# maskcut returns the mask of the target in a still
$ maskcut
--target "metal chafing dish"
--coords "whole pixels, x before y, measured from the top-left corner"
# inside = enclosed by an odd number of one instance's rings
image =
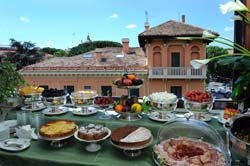
[[[240,155],[243,157],[245,157],[249,160],[248,161],[250,160],[250,115],[249,113],[250,109],[247,110],[249,111],[245,114],[240,114],[234,117],[230,120],[227,132],[227,143],[230,149],[234,150],[235,151]]]

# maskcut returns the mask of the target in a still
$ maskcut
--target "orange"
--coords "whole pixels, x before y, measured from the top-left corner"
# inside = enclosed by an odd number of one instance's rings
[[[121,104],[117,104],[115,107],[115,111],[118,112],[122,112],[122,110],[123,106]]]
[[[134,74],[129,74],[127,75],[128,79],[133,80],[137,79],[136,78],[136,75]]]
[[[142,111],[142,107],[141,104],[138,103],[134,103],[131,107],[131,111],[133,112],[140,113]]]

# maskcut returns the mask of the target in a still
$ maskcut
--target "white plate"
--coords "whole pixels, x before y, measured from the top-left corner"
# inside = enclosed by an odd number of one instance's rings
[[[28,148],[31,144],[29,139],[15,138],[10,138],[1,142],[0,143],[0,148],[5,150],[10,151],[16,152],[17,151],[21,151]]]
[[[38,111],[46,108],[46,106],[44,105],[42,105],[33,109],[32,109],[30,105],[26,105],[26,106],[21,107],[21,110],[28,111]]]
[[[93,107],[88,107],[87,111],[84,112],[80,109],[82,108],[74,108],[72,109],[72,113],[75,115],[85,116],[90,115],[97,113],[97,109]]]
[[[78,130],[74,133],[74,137],[78,140],[83,142],[92,143],[98,142],[106,139],[111,135],[111,130],[107,128],[108,130],[108,134],[104,137],[102,139],[96,140],[88,140],[82,139],[78,137]]]
[[[11,133],[15,132],[15,128],[17,125],[17,120],[8,120],[0,122],[0,128],[5,127],[9,127],[10,133]]]
[[[52,111],[52,108],[47,108],[42,111],[43,114],[48,115],[58,115],[63,114],[68,112],[68,108],[63,107],[59,107],[56,111]]]
[[[148,117],[152,120],[153,120],[161,122],[166,122],[172,120],[176,118],[176,115],[172,113],[167,114],[165,118],[164,119],[159,117],[159,113],[155,111],[150,113],[149,112]]]

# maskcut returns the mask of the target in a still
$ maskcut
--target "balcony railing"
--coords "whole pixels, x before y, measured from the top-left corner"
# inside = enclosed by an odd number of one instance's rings
[[[204,68],[199,69],[195,69],[191,67],[152,67],[150,68],[149,69],[149,73],[148,78],[165,79],[206,79],[206,69]]]

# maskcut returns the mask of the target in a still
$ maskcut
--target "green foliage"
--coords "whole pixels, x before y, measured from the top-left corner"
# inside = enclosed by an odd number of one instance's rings
[[[208,81],[212,79],[222,79],[226,80],[228,79],[232,79],[232,72],[233,74],[232,65],[229,63],[216,63],[219,61],[215,60],[211,62],[210,62],[207,67],[207,75]],[[206,50],[207,58],[210,58],[218,56],[225,54],[227,54],[227,49],[222,48],[217,46],[208,46]]]
[[[64,57],[68,55],[66,51],[62,50],[57,50],[59,51],[54,52],[53,56],[56,57]]]
[[[246,89],[249,88],[250,82],[250,61],[250,57],[248,56],[235,56],[233,57],[227,57],[219,60],[218,63],[224,65],[226,65],[231,64],[232,68],[232,70],[234,73],[235,74],[234,77],[233,91],[232,98],[234,101],[238,101],[243,100],[248,97],[249,97],[249,93],[248,95]]]
[[[43,47],[45,48],[40,49],[41,52],[51,54],[53,55],[54,53],[60,50],[60,49],[53,48],[47,47]]]
[[[71,50],[69,52],[69,56],[71,56],[78,55],[83,53],[88,52],[97,48],[112,47],[122,47],[122,45],[121,44],[117,42],[107,41],[94,41],[92,42],[79,44],[78,46],[71,48]]]
[[[2,103],[6,102],[8,97],[15,96],[17,93],[17,89],[20,85],[24,84],[24,80],[22,76],[15,70],[15,66],[9,62],[3,62],[1,63],[0,64],[0,76],[1,74],[0,81],[0,103]]]
[[[7,56],[4,60],[12,63],[15,64],[16,69],[18,70],[25,66],[33,64],[38,62],[43,59],[43,58],[45,54],[38,51],[39,50],[36,46],[35,48],[35,44],[30,42],[23,42],[17,41],[13,39],[10,39],[11,45],[10,43],[11,47],[12,47],[16,48],[16,52],[10,52],[6,54]]]

